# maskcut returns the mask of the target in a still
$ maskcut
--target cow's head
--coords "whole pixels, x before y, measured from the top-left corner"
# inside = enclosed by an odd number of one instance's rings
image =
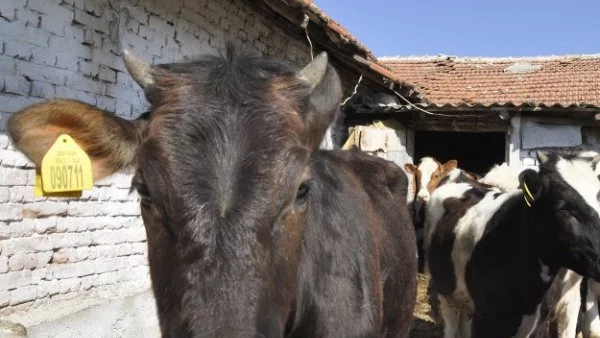
[[[538,173],[530,169],[523,171],[519,176],[519,183],[527,202],[538,216],[532,225],[536,236],[540,239],[542,255],[548,259],[554,259],[562,265],[580,274],[600,278],[600,204],[598,199],[600,195],[600,183],[594,170],[595,164],[598,159],[583,157],[576,153],[570,154],[547,153],[539,152],[538,157],[540,164]]]
[[[450,160],[443,164],[442,164],[433,158],[429,157],[425,157],[420,160],[418,167],[413,164],[405,164],[405,170],[410,174],[415,175],[416,189],[417,193],[416,200],[422,203],[428,203],[430,195],[438,186],[444,177],[457,168],[457,160]]]
[[[147,234],[151,274],[163,335],[167,337],[225,337],[280,336],[292,307],[307,206],[310,202],[311,177],[308,162],[338,110],[341,93],[339,78],[322,53],[301,70],[268,58],[239,56],[229,52],[226,56],[204,56],[193,62],[151,66],[137,59],[125,50],[124,59],[129,72],[143,89],[152,108],[147,120],[127,121],[83,103],[67,100],[59,100],[38,104],[17,113],[9,120],[8,129],[17,147],[37,164],[60,133],[69,133],[91,156],[95,180],[132,165],[138,169],[132,181],[141,198],[141,210]]]

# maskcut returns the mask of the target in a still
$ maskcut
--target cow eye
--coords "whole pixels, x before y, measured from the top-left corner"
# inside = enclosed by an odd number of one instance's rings
[[[299,187],[297,191],[296,199],[296,203],[304,203],[310,189],[310,182],[308,181],[304,181]]]

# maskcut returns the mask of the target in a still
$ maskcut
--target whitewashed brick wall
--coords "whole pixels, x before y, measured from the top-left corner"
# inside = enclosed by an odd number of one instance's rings
[[[139,213],[137,195],[129,193],[130,175],[120,174],[97,184],[93,190],[86,191],[81,199],[57,199],[35,198],[33,194],[34,169],[26,158],[14,150],[5,131],[6,120],[14,112],[44,99],[71,98],[80,100],[127,118],[135,118],[147,108],[142,92],[125,71],[115,43],[110,37],[114,18],[106,0],[0,0],[0,315],[18,308],[26,308],[52,299],[77,294],[90,289],[130,282],[139,283],[141,289],[149,286],[144,228]],[[126,26],[125,40],[139,57],[154,63],[168,62],[195,55],[203,50],[219,47],[224,40],[241,42],[247,49],[303,63],[309,59],[309,49],[305,41],[292,39],[253,9],[249,2],[241,1],[200,0],[136,1],[124,2],[131,7],[132,19]]]

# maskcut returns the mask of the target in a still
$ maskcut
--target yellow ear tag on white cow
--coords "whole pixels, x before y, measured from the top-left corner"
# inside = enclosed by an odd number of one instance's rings
[[[93,188],[93,181],[91,160],[82,148],[67,134],[61,134],[43,158],[41,168],[41,183],[42,193],[44,196],[55,195],[67,197],[71,197],[73,194],[62,194],[69,192],[79,192]],[[38,179],[36,176],[36,188],[38,185]]]

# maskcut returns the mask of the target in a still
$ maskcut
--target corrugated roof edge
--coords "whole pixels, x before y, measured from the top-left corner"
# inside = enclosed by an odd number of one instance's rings
[[[600,53],[596,54],[572,54],[560,55],[538,56],[499,57],[463,57],[447,55],[433,55],[417,56],[413,55],[409,56],[383,56],[378,58],[378,62],[411,61],[419,61],[426,62],[451,59],[458,62],[500,62],[523,61],[559,61],[573,59],[596,59],[600,58]]]
[[[429,109],[433,108],[438,109],[473,108],[504,108],[508,107],[513,108],[529,108],[536,109],[534,108],[549,109],[555,108],[564,109],[569,108],[596,109],[600,108],[599,105],[587,103],[579,103],[563,104],[559,103],[549,104],[540,103],[538,104],[531,102],[525,102],[517,104],[513,102],[493,102],[491,103],[477,103],[473,104],[469,103],[452,104],[448,103],[444,104],[428,103],[416,103],[414,105],[420,108]],[[404,104],[405,105],[401,105],[401,109],[405,109],[412,106]]]

